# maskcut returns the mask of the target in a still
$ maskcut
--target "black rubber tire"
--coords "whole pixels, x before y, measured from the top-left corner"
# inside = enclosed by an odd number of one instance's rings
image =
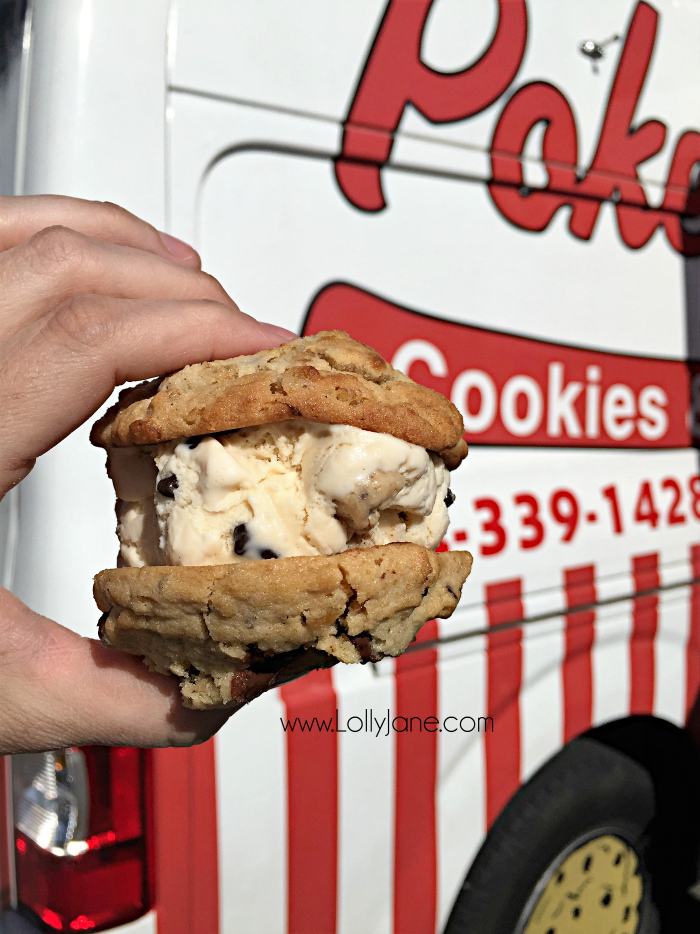
[[[660,835],[657,821],[659,779],[641,762],[593,734],[573,740],[546,764],[514,796],[497,819],[476,858],[459,893],[445,929],[445,934],[513,934],[538,883],[556,858],[576,840],[616,829],[637,851],[645,881],[638,934],[700,932],[700,906],[685,893],[693,878],[696,866],[687,864],[696,851],[690,843],[664,853],[674,836],[664,827]],[[656,884],[648,867],[664,867],[660,884]],[[683,736],[677,728],[663,723],[661,732],[665,738],[668,728]],[[696,814],[685,814],[686,822],[694,822]],[[582,929],[580,934],[600,934]],[[651,721],[655,718],[634,718],[640,721]],[[656,726],[650,726],[651,733],[656,736]]]

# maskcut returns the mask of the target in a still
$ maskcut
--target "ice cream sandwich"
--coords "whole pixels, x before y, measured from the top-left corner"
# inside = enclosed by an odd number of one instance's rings
[[[150,668],[179,676],[185,704],[195,708],[242,705],[264,691],[310,670],[335,664],[374,661],[403,652],[426,620],[452,614],[471,566],[469,552],[434,553],[448,526],[449,474],[466,455],[461,415],[449,400],[393,369],[379,354],[341,332],[324,332],[251,355],[189,366],[172,375],[124,391],[116,404],[93,426],[92,442],[108,450],[108,471],[117,495],[118,568],[101,572],[95,579],[95,598],[101,610],[100,637],[107,644],[143,657]]]

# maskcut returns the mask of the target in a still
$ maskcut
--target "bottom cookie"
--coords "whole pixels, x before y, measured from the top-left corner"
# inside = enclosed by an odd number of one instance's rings
[[[100,637],[104,643],[142,657],[150,669],[179,676],[185,705],[197,709],[226,706],[240,707],[267,690],[317,668],[329,667],[337,662],[360,663],[401,654],[427,619],[448,617],[456,607],[473,559],[468,552],[435,553],[411,542],[351,550],[332,556],[295,557],[204,567],[170,567],[118,568],[100,572],[95,579],[94,596],[101,611]]]

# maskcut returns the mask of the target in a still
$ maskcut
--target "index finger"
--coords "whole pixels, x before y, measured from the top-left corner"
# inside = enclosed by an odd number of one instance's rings
[[[155,227],[116,204],[86,200],[56,195],[41,195],[37,196],[0,196],[0,252],[16,246],[47,227],[58,226],[67,227],[93,238],[150,252],[182,265],[198,269],[202,266],[199,256],[194,248],[172,236],[158,231]]]
[[[150,378],[199,361],[227,358],[276,346],[294,337],[289,331],[259,322],[229,305],[203,300],[145,300],[119,299],[90,294],[72,297],[45,320],[30,323],[6,340],[0,351],[0,395],[3,399],[0,438],[0,497],[28,473],[36,457],[46,452],[97,411],[119,383]]]

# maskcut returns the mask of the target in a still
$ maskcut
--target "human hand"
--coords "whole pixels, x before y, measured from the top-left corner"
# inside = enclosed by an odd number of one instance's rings
[[[29,472],[37,459],[95,413],[119,383],[158,376],[191,363],[255,352],[293,338],[292,332],[256,321],[241,312],[216,280],[202,271],[196,251],[113,205],[54,196],[0,199],[0,499]],[[226,721],[228,713],[189,711],[182,706],[176,680],[147,671],[140,660],[83,637],[37,614],[0,587],[0,754],[94,743],[143,746],[186,745],[206,739]]]

